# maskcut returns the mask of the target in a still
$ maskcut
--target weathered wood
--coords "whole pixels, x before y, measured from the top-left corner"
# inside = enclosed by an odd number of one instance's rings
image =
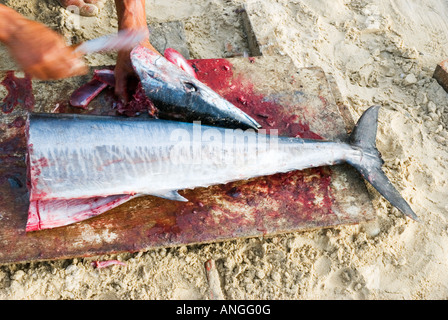
[[[448,91],[448,60],[443,60],[437,65],[433,75],[433,78],[437,80],[437,81],[443,88],[447,93]]]

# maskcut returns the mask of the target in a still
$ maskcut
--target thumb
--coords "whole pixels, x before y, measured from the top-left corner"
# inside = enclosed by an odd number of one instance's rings
[[[118,98],[124,103],[127,103],[129,99],[127,91],[127,76],[121,73],[116,72],[115,75],[115,93]]]

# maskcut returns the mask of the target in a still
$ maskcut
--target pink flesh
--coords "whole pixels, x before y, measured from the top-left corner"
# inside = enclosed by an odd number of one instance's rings
[[[114,208],[126,202],[135,197],[131,195],[113,195],[113,196],[82,199],[63,200],[31,201],[30,204],[28,214],[28,220],[26,228],[27,232],[64,226],[90,218],[98,215]]]
[[[125,266],[127,265],[123,262],[118,260],[109,260],[105,261],[95,261],[91,264],[94,266],[99,269],[108,267],[114,265],[118,265]]]
[[[73,92],[70,98],[70,104],[75,107],[79,107],[85,109],[87,109],[88,104],[97,96],[108,86],[115,86],[115,78],[113,70],[105,69],[100,70],[95,70],[93,79]]]
[[[93,79],[99,80],[100,81],[112,87],[116,86],[115,85],[115,75],[113,70],[106,69],[103,69],[99,70],[94,70],[94,75]]]
[[[88,105],[100,92],[106,88],[108,84],[98,80],[94,78],[94,79],[90,81],[76,90],[70,97],[70,104],[75,107],[79,107],[85,109],[86,109]]]
[[[194,69],[193,68],[188,62],[179,52],[174,49],[171,48],[167,48],[164,53],[164,57],[169,61],[176,65],[190,75],[197,79],[198,79],[197,75]]]

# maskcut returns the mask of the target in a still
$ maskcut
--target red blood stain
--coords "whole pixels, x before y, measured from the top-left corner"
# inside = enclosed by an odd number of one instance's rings
[[[26,120],[22,117],[20,116],[16,118],[12,123],[8,124],[8,128],[21,128],[25,126],[26,122]]]
[[[20,130],[19,130],[14,127],[15,130],[20,131],[15,135],[14,135],[10,138],[4,140],[0,142],[0,154],[2,157],[14,159],[16,158],[15,154],[20,154],[25,153],[24,140],[23,134],[21,134]]]
[[[144,113],[148,113],[152,117],[157,117],[157,110],[154,104],[146,95],[142,86],[140,82],[139,82],[133,94],[131,99],[128,103],[124,104],[118,104],[117,111],[120,115],[121,114],[128,116],[135,116]]]
[[[222,59],[210,59],[206,60],[190,60],[191,65],[198,71],[198,79],[213,89],[227,100],[254,118],[266,129],[274,128],[279,130],[279,134],[284,136],[305,138],[310,139],[324,139],[319,135],[311,131],[309,125],[300,121],[298,115],[285,114],[285,107],[274,100],[259,93],[257,93],[253,83],[240,76],[234,76],[232,64],[228,60]]]
[[[4,113],[11,113],[15,107],[20,106],[29,111],[33,110],[35,104],[35,100],[34,96],[32,92],[32,83],[30,77],[18,78],[14,76],[14,71],[8,71],[5,77],[2,81],[1,84],[5,86],[8,92],[7,96],[3,100],[1,104],[1,108]]]
[[[48,161],[46,158],[43,157],[36,160],[36,165],[37,165],[41,168],[47,167],[49,166]]]

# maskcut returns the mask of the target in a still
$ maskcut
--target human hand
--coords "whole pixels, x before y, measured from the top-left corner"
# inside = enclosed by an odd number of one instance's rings
[[[40,23],[26,19],[20,15],[14,18],[12,27],[10,27],[10,31],[4,42],[10,53],[15,60],[25,72],[35,78],[42,80],[55,80],[79,75],[87,73],[87,67],[81,58],[81,54],[76,54],[73,47],[67,46],[62,36]]]
[[[120,100],[124,103],[129,102],[128,89],[128,84],[132,78],[136,78],[137,76],[133,68],[131,61],[130,55],[132,50],[126,50],[122,51],[119,51],[115,68],[115,93]],[[146,40],[141,43],[141,45],[157,53],[159,52],[150,44],[149,40]]]
[[[139,44],[153,51],[158,53],[156,49],[151,44],[149,38],[149,32],[146,21],[145,0],[115,0],[117,12],[119,30],[132,30],[139,31],[144,30],[147,34],[146,38]],[[130,56],[131,50],[123,50],[118,52],[117,63],[116,62],[115,73],[116,82],[115,89],[115,94],[121,99],[123,103],[127,103],[129,101],[128,92],[128,86],[129,80],[136,77],[136,75],[133,69]]]

